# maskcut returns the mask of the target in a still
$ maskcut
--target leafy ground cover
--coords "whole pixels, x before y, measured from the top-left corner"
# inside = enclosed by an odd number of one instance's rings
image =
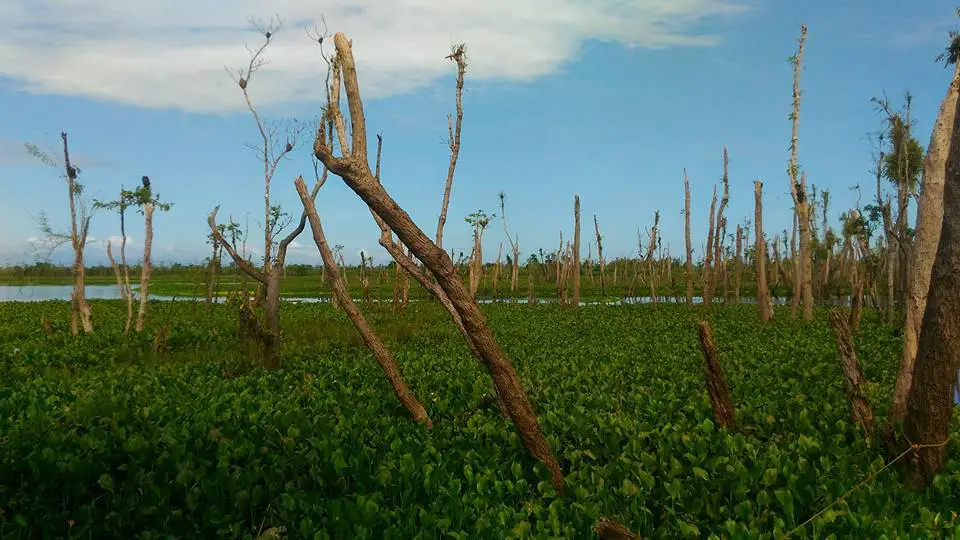
[[[429,432],[409,420],[344,315],[323,304],[284,305],[285,357],[283,370],[268,373],[249,366],[235,340],[235,316],[228,307],[159,302],[151,306],[151,326],[143,336],[121,337],[124,310],[119,302],[93,301],[97,334],[73,339],[66,330],[65,302],[0,305],[0,537],[106,538],[253,537],[273,527],[284,527],[289,538],[422,538],[588,537],[599,516],[611,516],[646,537],[779,538],[884,465],[884,452],[866,442],[852,424],[825,312],[809,325],[788,321],[788,311],[777,311],[777,322],[761,327],[751,306],[718,308],[709,316],[742,430],[731,434],[715,427],[704,384],[695,324],[705,311],[683,306],[591,306],[575,311],[554,306],[488,306],[484,308],[499,339],[518,369],[568,480],[568,493],[559,498],[542,468],[526,455],[514,429],[500,416],[488,378],[436,304],[412,304],[402,315],[374,308],[370,319],[394,350],[408,383],[426,405],[436,426]],[[902,487],[895,470],[887,470],[794,535],[815,538],[960,537],[960,461],[953,457],[928,491],[918,493]],[[900,337],[893,330],[868,317],[856,345],[881,420],[895,377]],[[42,315],[55,321],[52,336],[39,330]],[[156,332],[168,335],[166,346],[153,353]]]

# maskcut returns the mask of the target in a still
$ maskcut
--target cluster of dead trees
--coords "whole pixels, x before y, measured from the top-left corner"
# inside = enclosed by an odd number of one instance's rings
[[[128,334],[132,323],[137,332],[144,331],[149,299],[149,286],[151,274],[151,253],[153,234],[153,215],[155,210],[169,211],[173,204],[163,202],[153,192],[149,177],[142,176],[141,186],[132,191],[121,188],[119,199],[112,201],[94,201],[91,206],[82,196],[85,187],[78,180],[81,170],[71,160],[67,132],[61,132],[63,158],[62,163],[30,142],[25,144],[26,151],[46,165],[63,167],[68,192],[70,227],[68,232],[55,231],[45,213],[40,215],[40,223],[45,242],[44,253],[48,255],[59,246],[69,243],[73,250],[73,289],[71,295],[71,331],[74,336],[81,332],[89,334],[94,332],[92,312],[85,293],[85,272],[84,253],[89,236],[89,225],[96,209],[106,209],[116,211],[120,218],[120,264],[114,258],[111,242],[106,241],[106,253],[114,272],[121,295],[127,305],[127,316],[124,327],[124,334]],[[134,295],[130,282],[130,274],[126,256],[127,233],[126,228],[126,210],[133,206],[144,218],[143,258],[140,273],[139,306],[134,324]]]

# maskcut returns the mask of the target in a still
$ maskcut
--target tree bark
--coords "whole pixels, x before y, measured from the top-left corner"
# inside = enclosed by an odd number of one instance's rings
[[[554,457],[519,378],[508,358],[495,339],[482,312],[458,278],[451,260],[440,246],[430,240],[403,209],[390,196],[372,174],[367,161],[365,141],[366,125],[355,65],[349,40],[343,33],[337,33],[334,38],[339,66],[342,70],[352,126],[353,144],[343,157],[337,158],[331,153],[321,130],[314,146],[315,155],[328,169],[342,178],[349,188],[359,196],[373,212],[380,216],[417,258],[429,269],[460,315],[469,336],[491,374],[498,393],[502,398],[525,446],[533,456],[542,462],[551,473],[552,483],[559,494],[563,492],[565,481],[558,462]]]
[[[957,121],[960,117],[957,113],[960,105],[960,63],[955,66],[953,77],[941,106],[935,126],[932,132],[924,162],[920,195],[918,202],[914,244],[910,265],[911,271],[905,309],[904,344],[900,370],[896,382],[890,412],[891,423],[901,423],[906,413],[906,402],[912,383],[922,319],[925,311],[933,266],[943,221],[943,194],[947,161],[951,142],[958,130]]]
[[[800,188],[802,192],[797,194],[800,198],[796,208],[800,241],[800,273],[802,280],[801,288],[803,307],[803,319],[808,322],[813,320],[813,310],[814,306],[813,291],[812,245],[810,229],[810,207],[806,192],[805,173],[802,173]]]
[[[860,387],[863,377],[861,367],[857,359],[852,340],[851,333],[847,320],[839,309],[832,309],[830,313],[830,321],[833,328],[838,356],[842,366],[847,394],[850,402],[852,420],[863,429],[866,438],[870,438],[873,433],[875,423],[873,410],[867,398]]]
[[[436,236],[436,244],[442,249],[442,239],[456,166],[460,150],[461,131],[463,115],[462,96],[466,66],[465,49],[464,45],[458,45],[447,58],[455,61],[457,65],[456,90],[456,118],[455,125],[452,118],[448,115],[450,158]]]
[[[699,334],[701,347],[705,358],[705,373],[708,391],[715,418],[718,424],[725,429],[736,430],[735,410],[730,397],[729,390],[722,368],[718,361],[717,351],[713,340],[711,328],[707,322],[703,321],[699,323]]]
[[[135,329],[138,333],[143,330],[148,306],[149,294],[149,284],[152,268],[151,256],[153,233],[153,227],[152,222],[154,207],[152,203],[144,204],[145,228],[143,261],[141,270],[140,299],[139,309],[136,322]]]
[[[691,235],[690,213],[691,201],[689,180],[685,168],[684,170],[684,180],[685,206],[684,211],[685,231],[686,264],[685,271],[686,293],[686,302],[688,306],[693,306],[693,301],[694,282],[693,273],[693,251]]]
[[[734,277],[734,300],[735,304],[741,304],[742,263],[743,229],[738,223],[736,233],[736,239]]]
[[[715,228],[714,232],[715,236],[713,244],[715,267],[710,275],[710,295],[712,299],[715,295],[720,272],[724,271],[725,267],[722,262],[722,250],[726,221],[725,222],[724,212],[729,201],[728,153],[726,147],[723,148],[723,173],[722,180],[723,190],[715,220]],[[724,301],[726,296],[724,292]]]
[[[769,289],[767,284],[766,261],[767,255],[766,242],[763,230],[762,201],[763,182],[757,179],[754,183],[755,201],[755,247],[757,292],[756,297],[758,316],[761,322],[768,322],[773,316]]]
[[[602,237],[600,233],[599,226],[596,214],[594,214],[595,232],[598,249],[598,257],[600,268],[600,275],[601,295],[605,297],[606,296],[605,287],[605,260],[603,254],[603,250]]]
[[[921,328],[912,385],[907,399],[907,413],[904,426],[907,436],[912,443],[931,446],[920,449],[912,471],[911,482],[917,485],[927,485],[946,460],[946,443],[950,433],[950,421],[953,410],[953,389],[957,383],[957,374],[960,367],[960,139],[955,132],[951,138],[944,185],[942,229],[931,275],[930,287]]]
[[[713,264],[715,233],[716,226],[715,214],[717,199],[717,194],[716,185],[714,188],[709,213],[707,243],[705,251],[703,282],[703,302],[705,306],[711,306],[713,302],[713,292],[711,285],[713,282]]]
[[[575,227],[574,231],[573,250],[572,289],[573,287],[572,300],[573,309],[579,309],[580,305],[581,289],[580,240],[581,231],[580,208],[580,200],[579,195],[575,195],[574,206]]]
[[[328,270],[326,275],[332,290],[341,307],[350,319],[373,354],[391,385],[398,399],[414,420],[431,428],[432,424],[423,406],[407,386],[391,353],[379,338],[353,301],[340,276],[338,267],[326,240],[319,217],[312,199],[302,178],[298,177],[295,183],[295,187],[303,205],[312,230],[314,241]]]

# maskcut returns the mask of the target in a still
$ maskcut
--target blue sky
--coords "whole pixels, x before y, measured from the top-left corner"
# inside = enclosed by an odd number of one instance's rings
[[[196,261],[207,255],[205,215],[219,203],[221,217],[249,218],[251,241],[261,237],[262,169],[248,144],[257,142],[256,129],[223,65],[238,69],[248,60],[244,45],[259,42],[245,20],[279,13],[286,21],[267,54],[270,62],[250,85],[251,95],[269,119],[315,117],[322,98],[323,63],[303,31],[324,16],[330,31],[344,31],[353,39],[370,131],[384,133],[383,183],[426,232],[435,232],[447,164],[446,114],[453,110],[453,64],[443,60],[453,42],[466,41],[470,60],[465,91],[462,148],[444,239],[445,247],[468,251],[471,232],[462,217],[480,208],[499,214],[497,193],[506,191],[511,231],[519,234],[522,254],[556,248],[559,230],[571,236],[573,193],[580,193],[585,224],[598,214],[608,258],[637,252],[637,228],[645,229],[660,208],[662,240],[676,257],[683,251],[682,170],[686,166],[692,185],[694,241],[698,251],[706,232],[710,192],[720,177],[723,145],[730,151],[731,199],[727,213],[731,225],[753,216],[753,179],[765,181],[765,227],[769,235],[790,226],[790,200],[785,172],[788,158],[791,67],[787,59],[794,51],[801,22],[810,26],[804,72],[799,154],[810,183],[832,191],[832,220],[856,202],[855,184],[872,198],[871,145],[866,136],[881,125],[871,98],[886,92],[897,104],[907,89],[913,94],[917,138],[925,145],[951,73],[934,60],[956,20],[952,1],[894,1],[776,2],[772,0],[529,0],[364,2],[332,0],[321,6],[303,0],[211,2],[198,7],[184,1],[154,2],[6,0],[0,16],[0,264],[33,261],[28,239],[39,236],[36,217],[44,209],[65,228],[66,190],[57,170],[38,164],[22,150],[25,140],[56,152],[61,129],[67,131],[90,198],[108,198],[146,174],[173,209],[155,218],[155,262]],[[343,244],[350,262],[362,248],[383,263],[387,256],[376,244],[378,230],[360,200],[333,176],[318,196],[318,205],[330,243]],[[294,178],[313,174],[306,148],[279,167],[272,189],[276,201],[298,214]],[[120,234],[116,216],[100,211],[93,219],[88,259],[93,264],[104,262],[103,241]],[[317,263],[320,257],[305,234],[290,255],[291,261]],[[504,236],[498,219],[484,238],[489,259]],[[131,254],[138,257],[143,225],[133,220]],[[56,260],[69,260],[69,247],[55,252]]]

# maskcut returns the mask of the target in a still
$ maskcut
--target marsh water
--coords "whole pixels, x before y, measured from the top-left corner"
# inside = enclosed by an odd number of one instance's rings
[[[0,285],[0,302],[70,301],[72,285]],[[115,285],[86,285],[86,299],[95,300],[117,300],[122,298],[120,288]],[[634,296],[608,300],[591,300],[581,301],[581,305],[620,305],[653,303],[651,296]],[[204,301],[205,297],[185,295],[176,296],[168,295],[151,295],[151,300],[172,301]],[[282,301],[306,303],[329,302],[330,297],[282,297]],[[514,301],[506,298],[497,298],[481,297],[476,300],[480,303],[488,303],[499,302],[508,303]],[[660,296],[656,301],[664,303],[682,303],[686,299]],[[849,301],[847,297],[824,302],[833,305],[847,305]],[[538,298],[536,302],[547,304],[556,303],[556,298]],[[774,298],[774,304],[780,305],[788,303],[789,299],[785,297]],[[755,303],[755,298],[741,298],[741,303]],[[694,304],[702,304],[704,300],[700,297],[694,297]],[[527,298],[518,298],[515,303],[526,304]],[[372,299],[373,302],[392,302],[387,299]],[[221,296],[216,301],[223,302],[225,297]],[[356,303],[363,302],[361,298],[355,298]],[[411,302],[421,301],[412,298]],[[138,286],[134,285],[135,294]]]

